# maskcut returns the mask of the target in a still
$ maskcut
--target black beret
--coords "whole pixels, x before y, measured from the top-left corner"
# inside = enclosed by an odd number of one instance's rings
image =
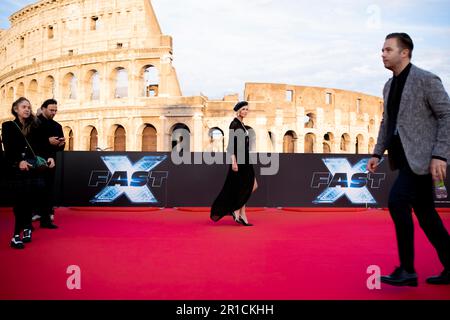
[[[235,105],[234,110],[234,111],[238,112],[237,111],[243,107],[248,105],[248,102],[246,101],[242,101],[240,102],[239,102]]]

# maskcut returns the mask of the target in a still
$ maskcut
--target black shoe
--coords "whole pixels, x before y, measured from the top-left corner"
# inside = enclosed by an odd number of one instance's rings
[[[437,285],[444,284],[450,284],[450,269],[446,270],[444,270],[441,274],[437,276],[433,276],[426,279],[426,282],[429,284],[433,284]]]
[[[22,240],[21,241],[20,235],[14,235],[14,236],[11,240],[10,245],[12,248],[19,249],[24,249],[25,247]]]
[[[235,213],[236,212],[232,211],[232,215],[235,222],[239,224],[242,224],[240,217],[238,218]]]
[[[380,279],[382,283],[384,283],[395,286],[410,286],[417,287],[418,285],[418,281],[417,274],[415,273],[409,273],[405,271],[402,267],[397,267],[394,271],[393,273],[388,276],[381,276]]]
[[[52,229],[56,229],[59,227],[57,226],[51,222],[42,223],[41,221],[40,227],[43,228]]]
[[[254,225],[247,222],[241,217],[239,219],[241,224],[243,224],[245,226],[252,226]]]
[[[25,229],[23,232],[23,237],[22,239],[23,243],[27,243],[31,242],[32,239],[31,235],[32,237],[32,231],[29,229]]]

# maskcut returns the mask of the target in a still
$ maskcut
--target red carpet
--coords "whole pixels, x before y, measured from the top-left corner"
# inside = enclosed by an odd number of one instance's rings
[[[441,267],[436,254],[416,222],[416,267],[419,277],[419,287],[393,287],[382,284],[381,290],[369,290],[366,285],[368,265],[379,265],[383,274],[390,273],[398,262],[394,229],[387,210],[358,210],[296,211],[257,208],[248,211],[249,220],[256,226],[246,227],[237,225],[228,217],[217,223],[209,220],[208,210],[191,208],[158,210],[141,208],[135,209],[62,208],[57,210],[55,222],[61,227],[56,230],[40,229],[36,222],[32,241],[23,251],[9,248],[13,219],[10,209],[0,209],[0,299],[68,299],[231,300],[376,299],[450,299],[450,287],[427,285],[424,278],[441,272]],[[66,284],[69,275],[65,272],[70,264],[81,267],[81,290],[68,290]],[[450,231],[450,215],[449,211],[440,213]]]

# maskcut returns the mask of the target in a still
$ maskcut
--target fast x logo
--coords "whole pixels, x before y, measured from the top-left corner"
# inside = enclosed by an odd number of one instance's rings
[[[312,203],[334,203],[340,198],[345,195],[353,204],[373,204],[377,203],[369,191],[367,187],[370,181],[371,188],[379,188],[382,180],[385,180],[385,174],[381,173],[369,174],[366,169],[368,158],[361,160],[352,167],[347,158],[326,158],[322,160],[329,171],[328,173],[324,172],[314,172],[311,184],[311,188],[318,188],[325,185],[327,187]]]
[[[148,187],[148,183],[151,178],[153,187],[160,187],[164,179],[167,178],[167,172],[152,172],[151,170],[157,166],[166,159],[166,155],[162,156],[145,156],[133,165],[127,156],[102,156],[101,158],[107,167],[109,171],[92,171],[89,183],[90,187],[97,187],[101,184],[107,184],[91,201],[92,203],[109,202],[113,202],[124,193],[132,203],[154,203],[158,202]]]

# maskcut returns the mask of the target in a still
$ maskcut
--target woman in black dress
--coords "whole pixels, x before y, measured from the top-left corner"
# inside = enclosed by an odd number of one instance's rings
[[[245,100],[236,104],[234,108],[236,115],[229,127],[230,131],[229,142],[227,149],[227,157],[231,157],[231,164],[223,188],[214,202],[212,206],[210,216],[213,221],[218,221],[224,216],[231,215],[237,223],[247,226],[251,226],[246,216],[245,209],[245,205],[248,201],[252,193],[256,190],[257,186],[253,165],[250,163],[249,154],[249,127],[245,126],[243,122],[248,113],[248,104]]]
[[[2,124],[2,137],[4,148],[5,160],[8,173],[12,175],[15,183],[13,211],[15,218],[15,222],[14,233],[10,243],[11,247],[17,249],[24,249],[24,243],[31,242],[32,218],[32,211],[36,208],[42,208],[45,204],[44,199],[46,194],[42,193],[45,183],[42,171],[32,165],[36,155],[42,157],[47,161],[48,168],[53,168],[55,165],[54,159],[50,157],[47,151],[48,140],[41,128],[40,129],[38,119],[32,114],[31,105],[28,99],[22,97],[13,103],[11,111],[15,118],[13,121],[7,121]]]

